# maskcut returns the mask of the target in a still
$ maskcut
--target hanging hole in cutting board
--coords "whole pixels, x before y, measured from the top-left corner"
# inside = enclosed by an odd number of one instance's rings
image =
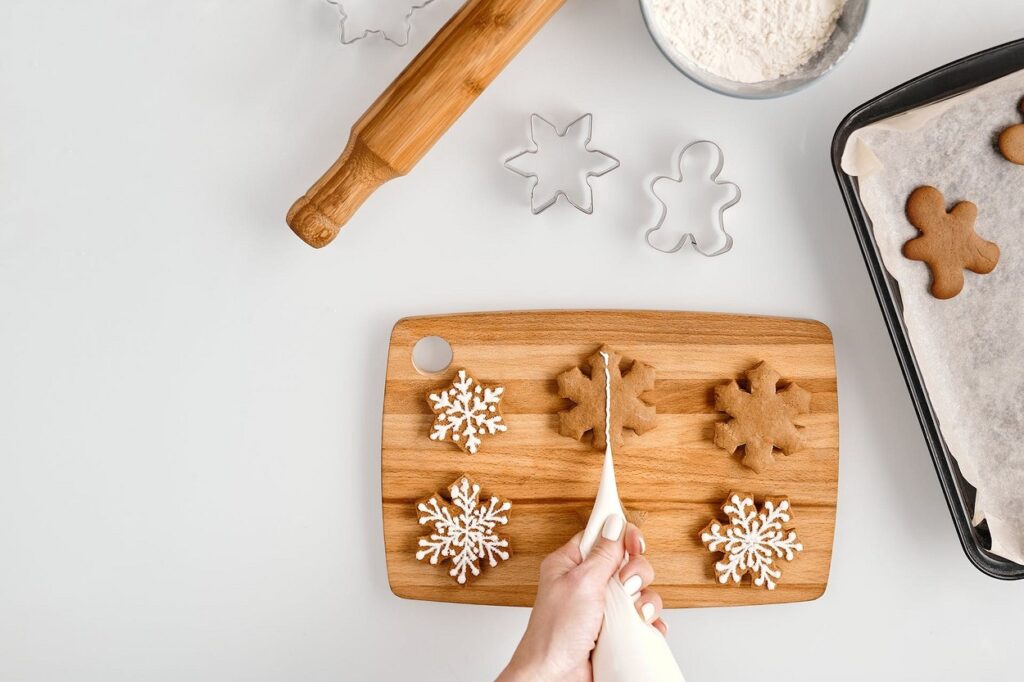
[[[451,346],[444,338],[437,336],[429,336],[419,339],[415,344],[412,351],[412,361],[415,368],[420,373],[429,375],[442,373],[450,367],[453,357],[453,351]]]

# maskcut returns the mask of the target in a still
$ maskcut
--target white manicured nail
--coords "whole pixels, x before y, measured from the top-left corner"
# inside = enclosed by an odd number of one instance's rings
[[[653,619],[655,612],[655,607],[653,603],[647,602],[641,608],[641,612],[645,621],[649,623]]]
[[[641,554],[645,554],[646,552],[646,545],[644,537],[640,534],[639,540],[641,548]]]
[[[623,584],[623,588],[627,595],[632,596],[640,590],[642,585],[642,578],[638,575],[633,575],[626,580]]]
[[[608,517],[604,523],[601,535],[606,540],[616,541],[620,538],[624,525],[624,521],[622,517],[616,514]]]

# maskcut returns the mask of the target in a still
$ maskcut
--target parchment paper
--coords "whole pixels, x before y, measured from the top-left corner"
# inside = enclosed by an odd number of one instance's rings
[[[884,265],[899,284],[907,331],[945,440],[966,479],[978,489],[974,524],[987,520],[993,541],[992,553],[1024,564],[1024,168],[1005,160],[994,145],[999,133],[1007,126],[1024,122],[1017,106],[1024,93],[1023,70],[952,98],[860,129],[847,141],[842,170],[858,177],[860,197],[870,218]],[[944,302],[929,295],[930,276],[926,264],[902,257],[902,244],[919,234],[905,217],[905,200],[916,187],[928,184],[940,189],[950,206],[957,201],[968,200],[978,205],[977,233],[1001,247],[1000,261],[993,273],[983,276],[968,272],[963,292]]]

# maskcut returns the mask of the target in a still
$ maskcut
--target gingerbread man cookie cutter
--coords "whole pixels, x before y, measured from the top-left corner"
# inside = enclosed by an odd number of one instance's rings
[[[621,165],[619,159],[601,150],[590,148],[593,134],[593,114],[585,113],[560,130],[555,124],[537,113],[532,113],[530,119],[530,137],[531,147],[505,159],[502,165],[507,169],[532,181],[530,191],[531,210],[533,215],[537,215],[554,205],[562,196],[571,206],[590,216],[594,211],[593,188],[589,179],[604,175],[616,169]],[[539,173],[531,169],[528,163],[523,163],[530,157],[537,156],[541,151],[541,146],[538,142],[538,123],[547,127],[546,133],[553,132],[555,137],[561,140],[568,138],[570,132],[579,127],[586,134],[582,138],[582,151],[593,158],[593,165],[580,169],[581,182],[578,188],[584,197],[582,201],[575,201],[563,187],[544,188],[540,191],[551,193],[542,203],[538,204],[538,190],[543,183]],[[598,157],[602,158],[603,162],[598,163]]]
[[[380,35],[383,39],[399,47],[403,47],[408,44],[412,26],[411,19],[416,11],[424,8],[434,2],[434,0],[408,0],[410,3],[409,8],[402,19],[400,31],[404,34],[399,38],[393,37],[394,30],[386,27],[365,27],[361,32],[353,31],[353,35],[349,35],[350,26],[349,22],[351,18],[346,6],[352,7],[360,2],[378,2],[382,0],[326,0],[330,4],[335,6],[340,17],[339,24],[339,29],[340,42],[344,45],[350,45],[362,40],[372,34]]]
[[[739,186],[735,182],[719,180],[725,161],[724,153],[720,145],[710,140],[698,140],[685,145],[676,157],[676,167],[678,171],[678,177],[670,176],[658,176],[651,181],[647,190],[660,207],[660,214],[654,226],[645,231],[645,240],[650,247],[663,253],[676,253],[688,243],[700,254],[707,257],[712,257],[724,254],[732,249],[734,241],[730,233],[726,230],[724,216],[725,212],[740,201],[742,194]],[[686,179],[683,169],[683,162],[688,152],[699,145],[711,145],[717,159],[715,167],[707,177],[713,186],[733,188],[735,196],[718,206],[716,230],[724,236],[724,243],[720,248],[710,251],[703,249],[692,231],[685,231],[672,248],[663,248],[652,242],[651,237],[654,233],[664,228],[668,215],[668,206],[657,192],[657,184],[666,181],[682,184]]]

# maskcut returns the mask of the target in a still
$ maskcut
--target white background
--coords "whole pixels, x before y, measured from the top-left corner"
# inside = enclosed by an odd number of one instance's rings
[[[930,68],[1024,34],[1024,7],[1018,2],[874,2],[855,49],[830,77],[806,91],[776,101],[742,102],[705,91],[676,72],[650,43],[634,0],[571,0],[414,171],[379,190],[330,247],[314,252],[292,235],[282,220],[289,205],[337,157],[355,120],[453,11],[457,0],[440,0],[416,16],[412,43],[404,50],[374,39],[347,48],[338,44],[334,11],[317,0],[40,2],[5,0],[0,5],[0,680],[191,680],[487,679],[501,670],[526,622],[529,611],[404,601],[391,595],[386,581],[379,502],[379,432],[386,349],[391,325],[404,315],[478,310],[593,307],[731,311],[817,318],[835,332],[842,425],[839,514],[831,581],[822,600],[792,606],[670,611],[671,645],[690,681],[746,679],[759,664],[795,680],[1018,678],[1024,586],[991,580],[969,565],[955,534],[829,164],[828,145],[841,116],[865,100]],[[669,172],[672,150],[700,136],[717,140],[727,152],[724,176],[742,185],[744,198],[728,217],[736,249],[717,259],[654,253],[639,236],[655,214],[642,189],[649,176]],[[622,168],[595,181],[597,212],[589,218],[561,204],[536,218],[527,209],[525,180],[501,168],[499,159],[523,147],[531,110],[564,122],[594,111],[596,145],[622,158]],[[754,658],[738,664],[748,642]]]

